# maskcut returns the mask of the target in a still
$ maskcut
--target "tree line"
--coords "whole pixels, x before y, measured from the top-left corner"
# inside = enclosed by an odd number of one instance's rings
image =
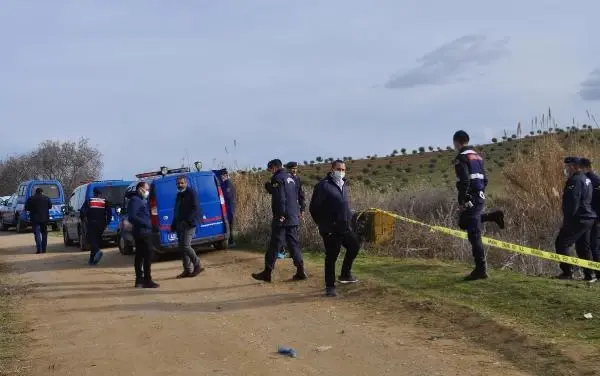
[[[55,179],[60,181],[67,195],[83,181],[97,179],[101,176],[103,165],[103,155],[99,150],[91,145],[88,138],[82,138],[77,141],[62,141],[47,140],[39,144],[36,149],[25,153],[8,157],[0,162],[0,196],[9,195],[15,192],[18,185],[24,181],[32,179]]]

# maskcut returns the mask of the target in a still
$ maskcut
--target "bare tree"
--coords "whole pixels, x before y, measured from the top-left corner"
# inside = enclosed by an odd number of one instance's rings
[[[93,180],[99,178],[103,167],[102,154],[99,150],[89,144],[89,139],[81,138],[80,140],[63,142],[48,140],[40,143],[34,151],[15,157],[10,158],[0,163],[0,193],[5,194],[11,194],[22,181],[30,179],[54,179],[59,180],[68,194],[84,180]]]

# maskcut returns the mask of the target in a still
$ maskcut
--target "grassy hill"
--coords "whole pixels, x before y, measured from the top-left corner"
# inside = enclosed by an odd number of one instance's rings
[[[438,187],[454,187],[455,181],[453,162],[457,152],[449,147],[442,148],[429,146],[409,151],[405,149],[393,150],[389,155],[383,156],[372,155],[361,159],[346,157],[339,158],[346,161],[349,178],[362,181],[369,185],[383,189],[399,189],[417,181],[433,184]],[[578,140],[600,142],[600,129],[594,129],[590,126],[584,125],[580,128],[576,127],[567,127],[567,131],[558,128],[527,135],[520,138],[515,135],[501,139],[494,138],[490,144],[474,145],[475,149],[484,154],[486,169],[492,183],[492,192],[502,188],[502,169],[508,163],[514,162],[516,153],[527,153],[532,144],[546,137],[558,136],[562,143],[566,143]],[[338,158],[316,156],[310,160],[296,160],[299,164],[299,174],[303,180],[308,183],[322,178],[330,169],[329,163]],[[254,169],[253,173],[265,174],[265,179],[267,173],[261,169]]]

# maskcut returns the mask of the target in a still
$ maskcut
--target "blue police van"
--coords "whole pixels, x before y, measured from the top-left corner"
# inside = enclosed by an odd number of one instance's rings
[[[25,209],[25,204],[28,198],[35,194],[35,191],[39,188],[43,189],[43,193],[48,197],[53,205],[49,212],[49,224],[54,232],[60,228],[63,217],[62,208],[65,202],[64,192],[61,183],[57,180],[30,180],[24,182],[19,185],[16,191],[7,202],[1,213],[0,222],[2,229],[6,230],[11,227],[15,227],[17,233],[23,233],[27,227],[31,225],[29,213]]]
[[[196,193],[203,216],[201,225],[197,226],[192,242],[192,246],[212,245],[217,250],[227,249],[230,232],[227,217],[227,209],[222,189],[219,181],[212,171],[197,171],[191,172],[189,168],[169,169],[163,166],[160,171],[144,173],[136,175],[139,180],[147,182],[151,188],[148,201],[153,229],[152,238],[152,244],[155,256],[176,251],[178,246],[177,234],[170,231],[174,213],[174,206],[177,193],[176,178],[182,175],[187,179],[188,184]],[[127,220],[127,205],[131,195],[135,194],[136,182],[131,184],[126,193],[120,210],[121,220],[118,237],[119,249],[122,254],[130,254],[135,252],[131,230]]]
[[[81,208],[85,201],[93,196],[93,189],[98,189],[106,200],[112,211],[112,217],[110,222],[102,235],[102,240],[110,242],[118,242],[118,232],[120,220],[119,215],[121,204],[126,191],[132,181],[118,180],[85,181],[73,191],[68,202],[63,209],[64,214],[63,227],[62,225],[64,246],[71,246],[77,243],[81,250],[88,250],[89,246],[87,241],[85,227],[81,224],[80,214]]]

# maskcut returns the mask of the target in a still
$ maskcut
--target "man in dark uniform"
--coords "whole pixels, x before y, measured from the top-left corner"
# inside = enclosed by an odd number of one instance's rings
[[[177,176],[176,182],[178,193],[177,192],[174,208],[174,214],[171,226],[171,231],[177,234],[179,249],[182,255],[183,272],[175,278],[187,278],[194,277],[200,274],[204,269],[200,264],[199,258],[191,245],[197,226],[201,223],[202,215],[202,211],[199,205],[196,192],[189,186],[184,175]]]
[[[570,247],[575,244],[577,256],[582,259],[591,260],[590,243],[590,232],[597,218],[596,213],[592,210],[593,187],[591,180],[583,173],[583,165],[580,159],[575,157],[566,157],[564,160],[564,172],[567,179],[563,193],[562,203],[563,219],[563,223],[555,242],[555,249],[558,254],[568,255]],[[572,265],[564,263],[560,263],[560,267],[563,272],[556,278],[563,279],[573,279],[573,274]],[[585,268],[583,270],[586,281],[595,281],[592,270]]]
[[[593,171],[591,161],[582,157],[581,162],[584,174],[590,179],[593,188],[592,201],[592,208],[598,217],[594,222],[590,235],[590,243],[592,260],[596,262],[600,262],[600,177]],[[596,270],[595,275],[596,278],[600,277],[599,272]]]
[[[482,223],[492,221],[497,223],[500,228],[504,228],[504,212],[498,211],[484,214],[485,198],[485,191],[488,181],[484,166],[483,158],[469,146],[470,136],[463,130],[458,130],[453,137],[454,146],[458,153],[454,163],[457,180],[458,202],[460,208],[459,227],[467,232],[468,239],[471,244],[475,265],[475,269],[464,280],[488,279],[485,253],[482,242]]]
[[[227,217],[230,227],[230,235],[228,243],[229,248],[235,246],[233,231],[234,227],[234,218],[236,203],[236,195],[235,188],[233,184],[230,179],[227,169],[224,168],[219,171],[219,175],[220,181],[226,204],[227,210]]]
[[[152,229],[150,214],[147,201],[150,190],[149,186],[146,182],[142,181],[136,184],[136,194],[131,197],[128,203],[128,221],[132,224],[133,228],[132,234],[134,238],[135,246],[135,252],[134,265],[136,277],[135,288],[156,288],[160,286],[152,280],[151,273],[151,262],[152,250],[150,240]]]
[[[88,265],[97,265],[104,253],[100,250],[100,245],[103,232],[111,221],[112,217],[112,210],[99,189],[96,186],[93,190],[93,196],[84,202],[80,211],[80,216],[85,232],[85,237],[90,247],[90,255]]]
[[[307,278],[304,268],[303,258],[300,249],[298,228],[299,226],[300,208],[298,202],[297,189],[295,181],[293,177],[283,169],[282,162],[278,159],[273,159],[268,164],[268,169],[272,174],[272,176],[268,190],[271,194],[271,202],[273,218],[271,228],[271,237],[269,246],[265,256],[265,269],[259,273],[253,273],[252,277],[257,280],[271,282],[271,275],[274,268],[277,257],[277,252],[282,248],[284,241],[287,243],[297,270],[292,280],[303,280]]]
[[[43,188],[36,188],[35,194],[27,199],[25,206],[25,210],[29,212],[30,218],[32,225],[36,247],[36,254],[46,253],[47,243],[47,225],[49,221],[49,211],[52,207],[52,204],[49,198],[43,194]]]
[[[351,226],[353,215],[350,205],[347,185],[345,176],[346,168],[345,163],[339,159],[332,163],[331,170],[326,178],[315,185],[309,208],[311,216],[319,228],[319,232],[323,239],[325,250],[325,274],[326,296],[333,297],[337,295],[335,289],[335,267],[342,245],[346,250],[341,271],[339,282],[345,284],[359,282],[351,273],[352,266],[360,248],[359,240]]]

